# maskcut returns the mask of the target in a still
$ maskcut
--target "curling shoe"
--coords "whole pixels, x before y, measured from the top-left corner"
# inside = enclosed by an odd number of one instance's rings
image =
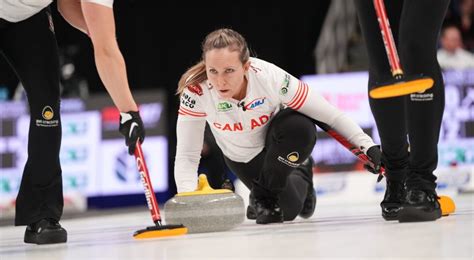
[[[246,214],[247,218],[251,220],[255,220],[257,218],[257,214],[255,208],[255,199],[251,192],[249,196],[249,204],[247,208]]]
[[[227,179],[226,178],[221,186],[221,189],[227,189],[233,191],[231,192],[235,192],[235,187],[232,182],[231,180]]]
[[[313,170],[312,170],[314,162],[313,158],[310,155],[308,159],[307,159],[302,163],[300,165],[296,170],[297,170],[301,171],[304,175],[309,184],[306,197],[304,203],[303,202],[303,207],[299,214],[299,216],[306,219],[311,217],[314,213],[317,199],[316,198],[316,190],[314,189],[313,176]]]
[[[407,191],[407,195],[405,201],[403,202],[399,212],[398,217],[399,222],[410,222],[429,221],[433,221],[441,217],[442,213],[441,209],[436,192],[434,191],[429,191],[412,189]]]
[[[58,221],[48,218],[42,219],[34,223],[27,226],[24,237],[24,243],[41,244],[46,244],[65,243],[67,240],[67,233],[65,229],[61,227]]]
[[[269,198],[255,198],[256,223],[259,224],[280,223],[284,222],[284,216],[277,199]]]
[[[382,212],[382,216],[385,220],[389,221],[398,219],[398,215],[401,206],[406,194],[404,184],[402,181],[391,181],[387,179],[386,184],[386,188],[384,198],[380,204]]]

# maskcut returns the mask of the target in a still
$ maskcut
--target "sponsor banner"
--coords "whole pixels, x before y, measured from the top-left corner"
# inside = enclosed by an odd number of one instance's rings
[[[20,188],[21,176],[22,173],[13,168],[8,169],[3,169],[0,172],[0,219],[9,219],[14,218],[16,197]],[[87,210],[87,198],[84,191],[86,183],[85,180],[86,175],[82,172],[77,173],[63,173],[64,208],[64,212],[82,212]]]
[[[87,198],[84,193],[78,192],[67,192],[65,191],[63,196],[64,200],[63,213],[72,213],[85,212],[87,209]],[[15,211],[16,195],[12,194],[8,196],[0,196],[0,219],[13,219],[15,216]]]
[[[17,195],[20,185],[22,172],[18,172],[16,169],[2,169],[0,172],[0,198],[15,197]]]
[[[127,149],[124,144],[124,140],[107,140],[102,142],[101,151],[101,158],[100,170],[96,175],[99,188],[90,196],[118,195],[143,193],[144,189],[138,171],[134,156],[129,155]],[[168,154],[167,139],[162,136],[157,137],[146,137],[145,141],[142,146],[151,181],[155,192],[165,192],[168,187]]]
[[[438,148],[439,157],[438,160],[438,165],[446,167],[446,166],[463,165],[474,165],[474,138],[466,138],[461,142],[457,140],[444,141],[439,143]]]
[[[118,112],[108,95],[95,95],[84,102],[78,99],[62,99],[61,108],[62,140],[60,153],[63,181],[64,195],[79,192],[85,196],[99,196],[103,194],[125,195],[133,193],[142,193],[143,189],[140,182],[130,185],[127,173],[121,175],[116,162],[126,158],[130,161],[129,172],[137,176],[137,172],[134,163],[133,156],[128,156],[123,136],[118,132]],[[0,205],[9,205],[15,198],[18,192],[23,171],[27,158],[28,139],[30,119],[26,102],[3,102],[0,118],[0,197],[2,201]],[[151,177],[156,180],[155,191],[166,192],[168,187],[167,151],[166,130],[166,96],[164,92],[158,91],[137,91],[136,97],[147,135],[145,143],[143,148],[146,154],[154,154],[155,159],[148,160]],[[57,111],[53,111],[51,107],[45,106],[39,115],[40,119],[49,122],[55,120]],[[115,181],[116,176],[123,179],[119,182]],[[117,156],[118,151],[126,154]],[[110,162],[112,165],[103,165]]]
[[[454,71],[444,71],[443,75],[445,83],[445,107],[439,141],[439,167],[446,167],[452,165],[474,165],[474,69]],[[359,125],[368,134],[373,138],[375,143],[380,144],[379,134],[369,105],[367,90],[368,78],[368,72],[352,72],[350,73],[343,73],[319,75],[307,75],[300,79],[317,91],[332,104],[345,113]],[[328,172],[357,170],[361,166],[356,157],[347,152],[345,148],[323,132],[318,128],[318,140],[312,154],[315,159],[317,172]],[[421,94],[414,94],[408,97],[413,102],[427,102],[435,98],[431,92]]]
[[[303,82],[307,83],[310,87],[315,89],[329,102],[345,113],[362,127],[373,127],[374,121],[369,104],[367,90],[368,74],[365,72],[353,72],[351,73],[325,74],[326,75],[308,75],[301,78]]]
[[[155,89],[151,91],[149,90],[134,91],[134,97],[137,103],[147,136],[157,136],[166,135],[167,129],[167,94],[162,90]],[[108,95],[97,95],[89,97],[85,102],[86,110],[100,111],[102,118],[101,126],[103,139],[119,139],[124,137],[118,132],[119,120],[120,111],[117,109],[112,100]]]

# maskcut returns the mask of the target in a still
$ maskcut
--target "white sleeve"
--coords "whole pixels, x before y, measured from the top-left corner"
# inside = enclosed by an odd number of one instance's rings
[[[362,129],[350,118],[331,104],[322,96],[313,89],[309,88],[307,84],[296,78],[277,66],[271,63],[267,66],[270,77],[270,84],[277,87],[279,98],[283,105],[324,123],[325,123],[335,130],[353,144],[358,146],[365,154],[369,147],[376,146],[371,137],[364,133]]]
[[[177,144],[175,162],[174,171],[174,175],[178,193],[182,192],[193,191],[197,188],[198,172],[198,168],[201,156],[201,151],[203,146],[204,132],[206,122],[203,117],[202,120],[182,120],[189,116],[183,115],[178,116],[176,131],[177,131]]]
[[[354,121],[341,111],[331,104],[315,90],[308,87],[305,83],[300,83],[301,88],[305,88],[304,92],[308,93],[306,98],[305,96],[303,103],[299,105],[298,111],[312,118],[327,124],[343,136],[351,143],[358,146],[365,154],[369,148],[375,145],[371,137],[366,134]]]

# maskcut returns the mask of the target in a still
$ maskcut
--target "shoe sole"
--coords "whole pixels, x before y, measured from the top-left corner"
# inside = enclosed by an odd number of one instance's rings
[[[392,215],[382,214],[382,217],[387,221],[394,221],[399,219],[398,214],[394,215]]]
[[[426,209],[418,207],[402,207],[398,213],[398,221],[401,222],[412,222],[433,221],[440,218],[441,218],[441,209],[439,208],[432,211],[426,211]]]
[[[256,222],[258,224],[264,224],[279,223],[283,223],[284,221],[283,216],[279,217],[269,217],[265,216],[260,218],[257,217]]]
[[[387,212],[382,209],[382,217],[387,221],[391,221],[398,220],[399,218],[400,207],[399,209],[398,207],[398,211],[390,213],[391,212]]]
[[[31,232],[27,232],[29,233],[25,233],[24,242],[27,243],[42,245],[45,244],[50,244],[63,243],[67,242],[67,234],[55,232],[43,233],[39,235],[35,233]]]

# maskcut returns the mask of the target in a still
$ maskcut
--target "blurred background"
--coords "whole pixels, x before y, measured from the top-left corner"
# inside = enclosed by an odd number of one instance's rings
[[[378,136],[367,100],[367,62],[366,52],[352,1],[338,0],[298,1],[283,5],[237,2],[228,3],[205,1],[193,8],[176,1],[119,0],[114,3],[117,39],[126,62],[129,82],[134,96],[139,105],[147,133],[144,149],[158,201],[164,202],[176,193],[173,175],[173,168],[176,140],[175,130],[178,104],[175,92],[179,78],[186,69],[200,60],[200,44],[207,33],[221,27],[230,27],[240,32],[248,41],[252,55],[274,63],[318,90],[332,103],[351,116],[369,134],[378,142]],[[63,137],[61,155],[63,171],[66,212],[79,212],[94,208],[98,209],[145,205],[143,190],[133,157],[127,155],[123,138],[118,132],[118,113],[101,82],[94,63],[92,44],[87,36],[70,26],[58,13],[55,0],[52,5],[54,25],[60,52],[61,72]],[[439,187],[458,191],[472,187],[472,175],[474,160],[474,10],[473,0],[452,0],[444,23],[439,45],[439,60],[443,70],[446,87],[446,104],[439,150]],[[0,60],[0,218],[11,218],[26,156],[29,117],[23,89],[15,74],[2,56]],[[331,138],[320,132],[313,156],[316,162],[314,169],[317,190],[320,196],[345,193],[352,174],[365,173],[356,158]],[[371,194],[380,197],[384,189],[383,184],[372,181]],[[216,170],[203,164],[202,171]],[[232,173],[221,169],[233,180]],[[450,54],[458,60],[446,59]],[[463,170],[452,172],[453,166]]]

